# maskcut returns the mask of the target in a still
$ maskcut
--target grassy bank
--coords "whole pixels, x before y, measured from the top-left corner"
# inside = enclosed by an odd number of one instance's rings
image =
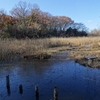
[[[72,58],[80,58],[84,56],[90,55],[95,56],[100,56],[99,53],[100,55],[100,38],[98,37],[78,37],[76,38],[54,38],[38,39],[26,39],[22,40],[12,39],[0,39],[0,60],[14,59],[15,56],[18,55],[21,57],[23,57],[29,55],[36,55],[34,56],[38,55],[38,56],[42,55],[42,56],[46,54],[49,55],[54,54],[52,53],[57,52],[61,50],[72,50],[70,55],[71,55]],[[70,43],[70,45],[67,44]]]

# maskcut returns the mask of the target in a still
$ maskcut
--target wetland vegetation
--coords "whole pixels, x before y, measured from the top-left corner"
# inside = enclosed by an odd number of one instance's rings
[[[40,55],[40,59],[42,59],[44,55],[45,56],[47,55],[49,57],[48,55],[51,55],[56,52],[63,50],[70,50],[70,56],[72,59],[83,58],[85,56],[91,56],[100,57],[100,41],[99,37],[77,37],[63,38],[59,37],[61,38],[52,38],[36,39],[20,39],[22,40],[16,39],[1,39],[0,42],[0,59],[3,60],[10,59],[14,59],[14,56],[16,59],[16,55],[17,56],[21,58],[25,58],[24,57],[29,55],[32,56],[32,55],[34,56],[38,56],[38,60]]]
[[[10,12],[10,15],[7,14],[5,10],[1,9],[0,12],[0,60],[11,60],[20,58],[31,59],[45,59],[50,58],[51,55],[56,52],[63,50],[70,50],[70,57],[73,59],[81,58],[85,56],[94,56],[99,57],[100,47],[100,41],[98,35],[99,37],[99,30],[94,30],[89,33],[87,28],[84,24],[80,23],[75,23],[70,17],[64,16],[54,16],[47,12],[42,12],[38,5],[34,4],[29,4],[23,1],[21,1],[16,4]]]
[[[87,28],[84,24],[80,23],[75,23],[70,17],[64,16],[54,16],[47,12],[43,12],[36,4],[28,4],[25,2],[21,1],[16,5],[14,6],[9,15],[4,10],[0,9],[0,88],[1,86],[0,95],[0,99],[15,100],[21,99],[26,100],[35,100],[35,93],[33,93],[35,84],[39,86],[39,98],[42,100],[53,100],[53,87],[57,85],[59,92],[58,94],[59,100],[95,100],[99,100],[100,96],[100,88],[99,90],[100,84],[100,62],[100,30],[93,30],[89,33]],[[10,82],[11,88],[7,89],[4,84],[5,83],[5,77],[9,75],[10,77]],[[22,87],[20,95],[18,93],[18,88],[19,84]]]

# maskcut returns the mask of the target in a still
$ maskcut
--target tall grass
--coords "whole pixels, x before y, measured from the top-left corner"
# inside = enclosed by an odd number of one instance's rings
[[[38,55],[43,53],[47,53],[47,54],[49,53],[56,52],[60,50],[64,50],[71,49],[71,46],[76,46],[83,47],[87,45],[91,46],[91,48],[98,48],[99,50],[100,44],[100,37],[76,37],[78,38],[72,37],[74,38],[70,37],[72,38],[53,38],[37,39],[25,39],[21,40],[13,39],[0,39],[0,60],[11,59],[13,59],[16,55],[20,55],[22,57],[25,55]],[[66,44],[70,43],[70,47]]]

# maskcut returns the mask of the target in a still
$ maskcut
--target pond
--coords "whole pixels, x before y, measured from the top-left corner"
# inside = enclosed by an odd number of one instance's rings
[[[100,98],[100,69],[86,67],[74,62],[74,61],[69,59],[68,51],[67,53],[66,51],[64,52],[58,53],[54,55],[54,56],[47,60],[41,60],[29,61],[25,60],[9,62],[10,63],[4,62],[0,63],[0,100],[36,100],[35,95],[35,85],[38,85],[39,91],[39,100],[53,100],[53,95],[54,87],[57,86],[58,88],[58,99],[61,100],[99,100]],[[10,77],[10,91],[7,90],[6,85],[6,76],[9,75]],[[19,85],[22,84],[23,88],[23,92],[21,93],[19,93]]]

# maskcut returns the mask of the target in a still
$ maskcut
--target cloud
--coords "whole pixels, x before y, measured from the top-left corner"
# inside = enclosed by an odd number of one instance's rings
[[[91,23],[92,21],[93,20],[88,20],[88,23]]]

